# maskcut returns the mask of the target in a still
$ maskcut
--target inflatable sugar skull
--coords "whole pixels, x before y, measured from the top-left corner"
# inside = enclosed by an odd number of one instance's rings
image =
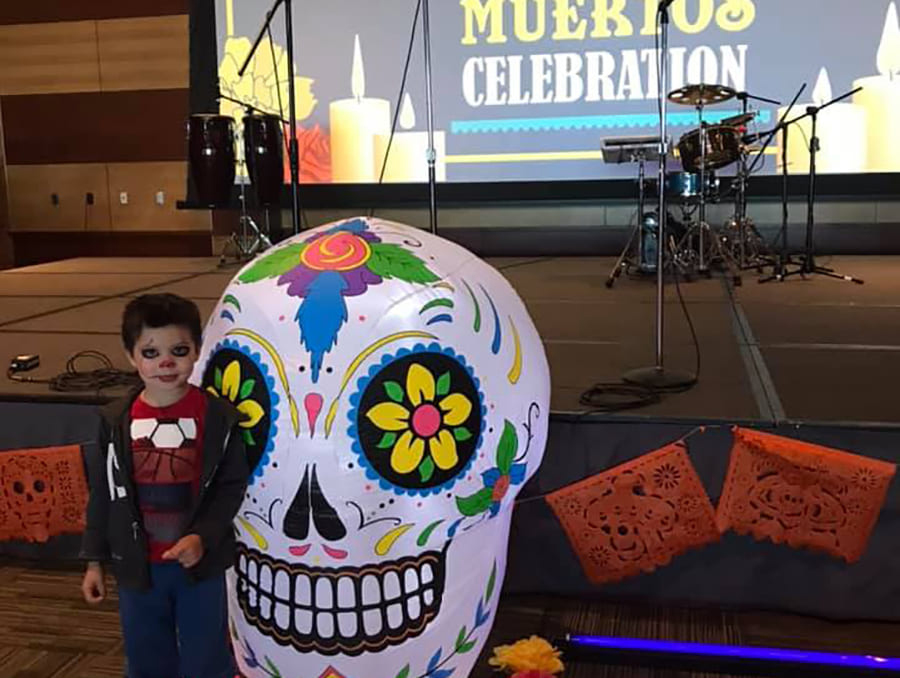
[[[500,274],[459,246],[410,227],[375,219],[353,219],[310,230],[269,250],[237,273],[208,323],[194,381],[234,403],[246,416],[241,429],[252,467],[246,498],[235,522],[239,542],[236,568],[228,573],[231,631],[240,669],[249,678],[300,676],[312,678],[442,678],[467,676],[489,632],[503,577],[514,497],[540,464],[546,440],[550,379],[542,344],[521,300]]]

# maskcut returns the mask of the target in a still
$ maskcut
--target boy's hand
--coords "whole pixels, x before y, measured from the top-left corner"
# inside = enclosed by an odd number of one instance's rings
[[[204,552],[202,541],[199,535],[195,534],[188,534],[182,538],[168,550],[161,555],[164,560],[177,560],[184,568],[190,568],[196,565],[200,561],[203,556]]]
[[[106,593],[103,568],[99,563],[91,562],[88,566],[85,573],[82,584],[82,591],[85,601],[94,605],[98,604],[105,599]]]

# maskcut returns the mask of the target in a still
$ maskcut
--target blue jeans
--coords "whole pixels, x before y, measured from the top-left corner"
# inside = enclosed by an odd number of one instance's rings
[[[234,678],[236,670],[228,642],[227,611],[224,575],[195,583],[190,581],[179,563],[151,564],[152,588],[144,592],[119,588],[119,608],[126,653],[128,678]]]

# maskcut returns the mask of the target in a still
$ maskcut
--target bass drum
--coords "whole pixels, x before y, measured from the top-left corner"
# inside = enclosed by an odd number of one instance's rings
[[[694,202],[699,201],[701,176],[699,173],[685,172],[676,172],[667,174],[665,186],[666,194],[670,197],[685,202]],[[712,171],[708,171],[703,174],[706,186],[704,196],[707,201],[714,201],[719,195],[720,179]]]
[[[259,206],[268,206],[280,203],[284,172],[284,162],[282,128],[281,121],[278,116],[262,114],[246,115],[242,120],[243,124],[244,148],[248,171],[253,191]]]
[[[677,146],[684,170],[693,173],[700,172],[702,152],[701,138],[705,139],[705,169],[710,170],[720,169],[737,161],[740,156],[740,133],[737,128],[725,125],[711,125],[689,132],[680,139]]]
[[[229,202],[235,178],[234,118],[213,114],[195,114],[190,116],[187,125],[190,176],[196,188],[198,202],[208,207],[226,206]]]

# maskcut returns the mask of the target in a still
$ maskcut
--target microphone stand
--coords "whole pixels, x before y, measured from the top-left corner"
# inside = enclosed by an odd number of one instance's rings
[[[243,64],[238,71],[239,77],[243,76],[263,37],[266,33],[279,6],[283,4],[284,8],[287,59],[288,63],[289,133],[289,159],[291,186],[292,229],[295,236],[300,231],[299,168],[299,156],[296,126],[295,80],[294,61],[292,7],[291,0],[274,0],[274,4],[266,15],[266,19]]]
[[[258,108],[246,102],[223,94],[219,92],[216,97],[219,100],[223,99],[239,105],[240,106],[250,111],[277,118],[284,124],[288,124],[289,121],[271,113]]]
[[[428,146],[427,154],[429,189],[429,218],[430,230],[432,234],[437,235],[436,165],[436,152],[434,144],[434,122],[432,76],[430,33],[430,23],[429,0],[423,0],[422,9],[425,61],[426,102],[427,114],[427,124]]]
[[[625,374],[623,378],[626,382],[655,390],[666,391],[674,391],[688,388],[697,382],[697,377],[687,373],[669,370],[664,367],[664,252],[666,248],[667,200],[665,182],[667,171],[668,142],[667,131],[668,45],[669,21],[668,6],[672,0],[661,0],[658,11],[661,33],[660,62],[658,71],[661,79],[659,90],[660,128],[660,152],[658,186],[658,206],[657,265],[656,332],[656,360],[654,366],[630,371]],[[643,219],[643,215],[639,215],[639,222]]]
[[[809,183],[807,194],[807,222],[804,252],[800,269],[784,274],[784,278],[793,275],[800,275],[804,278],[808,275],[820,275],[858,284],[864,284],[863,280],[847,275],[836,273],[833,269],[816,265],[814,253],[814,230],[815,226],[814,207],[816,195],[816,157],[819,150],[819,140],[817,136],[817,122],[819,112],[834,104],[855,94],[864,88],[859,87],[834,99],[821,106],[808,106],[804,114],[792,120],[789,124],[795,123],[807,117],[811,117],[811,137],[809,147],[810,158]]]
[[[787,117],[806,87],[806,82],[800,88],[777,124],[768,134],[766,141],[751,166],[749,172],[752,172],[779,130],[782,130],[782,226],[780,234],[782,241],[781,251],[776,257],[773,267],[773,272],[771,276],[759,280],[760,284],[772,281],[782,282],[787,274],[787,265],[792,263],[788,251],[788,221],[789,217],[788,202],[788,177],[789,173],[787,153],[788,145],[788,127],[794,121],[786,122]]]

